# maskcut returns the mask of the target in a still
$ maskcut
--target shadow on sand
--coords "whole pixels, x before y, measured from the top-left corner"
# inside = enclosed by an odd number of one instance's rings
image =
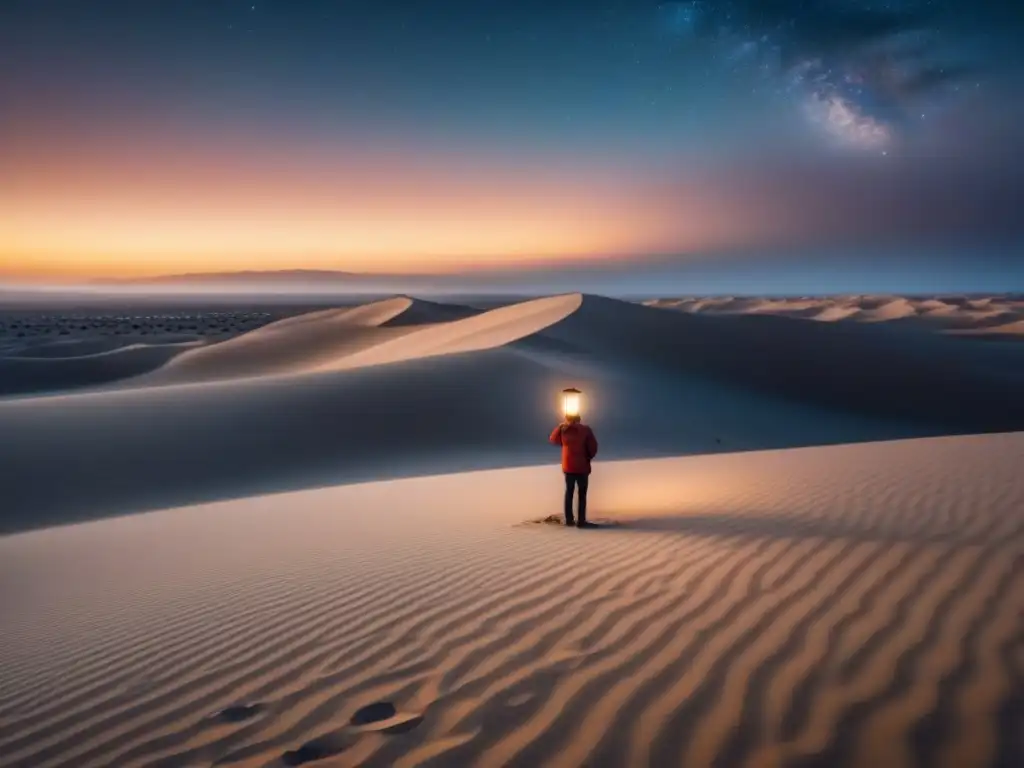
[[[563,515],[549,515],[545,517],[527,520],[519,524],[525,526],[548,526],[556,528],[564,528],[573,526],[566,526]],[[589,520],[585,528],[588,530],[595,529],[618,529],[622,524],[619,520],[605,517],[599,517]]]

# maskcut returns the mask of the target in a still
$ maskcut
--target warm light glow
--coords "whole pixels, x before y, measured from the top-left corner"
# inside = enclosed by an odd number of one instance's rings
[[[563,392],[563,412],[566,417],[574,417],[580,415],[581,399],[581,392],[574,389],[570,389]]]
[[[699,245],[716,226],[709,212],[690,205],[682,212],[638,192],[634,181],[620,171],[584,165],[530,164],[515,158],[364,151],[215,145],[177,146],[165,136],[166,146],[143,144],[35,145],[29,137],[0,163],[0,278],[69,280],[251,270],[323,269],[369,273],[446,272],[664,252]]]

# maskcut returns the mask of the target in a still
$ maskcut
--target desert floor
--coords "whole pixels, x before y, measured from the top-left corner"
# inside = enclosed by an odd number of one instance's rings
[[[1015,299],[859,297],[819,300],[674,300],[648,305],[570,294],[486,309],[402,298],[338,307],[255,308],[182,312],[59,314],[9,310],[0,337],[0,514],[0,766],[420,765],[541,766],[1016,766],[1024,763],[1024,350],[1015,340]],[[540,521],[560,512],[562,479],[546,435],[557,419],[557,391],[571,384],[585,391],[585,414],[602,443],[591,484],[590,516],[606,525],[579,531]],[[48,338],[44,327],[70,329],[63,340]]]

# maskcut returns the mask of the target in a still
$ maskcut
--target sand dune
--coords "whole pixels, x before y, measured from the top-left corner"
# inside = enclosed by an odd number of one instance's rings
[[[74,375],[83,368],[69,365],[62,368],[62,386],[56,387],[43,382],[34,390],[24,375],[10,377],[12,393],[88,387],[98,383],[116,383],[129,388],[306,373],[381,364],[436,355],[458,353],[496,347],[530,334],[572,312],[579,303],[579,295],[531,301],[484,312],[467,307],[400,297],[361,305],[315,311],[281,319],[248,332],[161,359],[159,364],[109,367],[101,377],[84,372],[79,380]],[[12,361],[11,368],[40,367]]]
[[[161,369],[166,363],[187,350],[194,342],[163,344],[130,344],[105,351],[90,354],[51,356],[16,356],[0,357],[0,396],[25,393],[66,391],[118,382],[149,372]]]
[[[4,643],[0,645],[0,766],[360,765],[587,766],[1015,766],[1024,761],[1024,652],[1020,608],[1024,601],[1024,434],[600,464],[593,479],[593,514],[621,522],[609,530],[579,531],[523,522],[558,510],[561,479],[550,466],[349,486],[180,509],[0,538],[0,569],[5,587]]]
[[[813,319],[823,322],[833,322],[843,320],[857,319],[863,311],[855,306],[847,306],[837,305],[822,309],[813,316]]]
[[[754,299],[738,300],[734,298],[688,299],[662,299],[646,302],[650,306],[694,313],[713,314],[772,315],[797,319],[811,319],[823,322],[841,322],[892,323],[917,327],[925,330],[970,329],[999,324],[998,318],[1002,317],[1004,322],[1020,319],[1024,304],[1019,298],[997,296],[971,299],[963,297],[921,298],[864,295],[860,296],[834,296],[814,298]]]
[[[359,323],[336,311],[265,328],[266,333],[188,352],[197,367],[179,383],[160,378],[185,366],[184,355],[161,372],[137,380],[161,385],[0,402],[0,492],[0,532],[95,517],[354,480],[531,463],[548,454],[543,438],[557,414],[557,390],[571,384],[582,386],[610,456],[623,458],[761,449],[1024,428],[1023,361],[994,345],[973,345],[935,336],[907,339],[874,325],[813,323],[785,318],[680,313],[579,294],[524,302],[454,321],[391,327],[384,320],[397,306],[358,313]]]
[[[484,312],[405,298],[392,299],[352,308],[322,311],[282,320],[228,341],[181,355],[152,375],[130,383],[134,385],[162,384],[257,376],[286,373],[299,374],[383,364],[446,354],[455,354],[497,347],[530,335],[573,312],[581,302],[579,294],[524,302]]]
[[[917,310],[912,303],[905,299],[894,299],[872,310],[866,311],[862,316],[867,320],[877,322],[894,320],[909,317],[915,317],[917,314]]]
[[[457,354],[499,347],[535,334],[567,317],[580,308],[583,298],[579,293],[523,302],[481,313],[464,319],[418,328],[402,336],[390,339],[325,364],[320,368],[331,370],[381,364],[447,354]]]
[[[88,338],[48,341],[13,350],[4,356],[9,358],[58,359],[85,357],[119,352],[130,346],[155,346],[172,344],[181,345],[195,344],[198,340],[193,336],[167,334],[156,339],[124,338],[111,337],[99,338]]]
[[[705,316],[701,314],[667,312],[604,298],[587,296],[578,311],[540,333],[597,356],[604,355],[639,369],[657,370],[661,375],[700,376],[727,386],[796,402],[913,422],[942,423],[949,429],[961,417],[971,423],[969,430],[1000,429],[1024,416],[1015,393],[1024,383],[1021,357],[1001,350],[959,346],[944,337],[894,334],[876,324],[826,324],[800,321],[783,317],[740,315]]]
[[[24,395],[112,386],[137,387],[296,374],[390,363],[419,357],[466,352],[502,345],[537,334],[576,310],[568,305],[552,310],[549,321],[539,308],[556,299],[485,311],[465,306],[399,297],[367,304],[305,312],[285,311],[282,320],[267,312],[160,313],[143,317],[107,316],[18,315],[20,319],[0,322],[0,382],[0,395]],[[1019,338],[1017,322],[1024,318],[1024,301],[1010,297],[942,297],[925,299],[884,296],[840,296],[787,298],[728,297],[665,299],[646,302],[650,307],[729,320],[735,317],[808,320],[829,324],[865,323],[940,331],[979,331],[954,336],[1009,339]],[[152,353],[128,352],[124,358],[39,367],[22,359],[69,359],[122,350],[141,343],[151,346],[196,341],[200,348],[162,357]],[[520,315],[537,318],[537,324],[517,319]],[[72,336],[51,336],[56,329]],[[549,340],[533,339],[536,344],[553,343]],[[281,318],[281,307],[273,310]]]
[[[1024,318],[1003,324],[997,324],[984,327],[954,331],[957,333],[965,335],[972,334],[976,335],[989,334],[1005,336],[1024,336]]]
[[[381,328],[384,324],[409,309],[414,304],[410,298],[397,298],[354,307],[323,310],[286,318],[217,344],[190,351],[170,361],[160,370],[146,377],[133,381],[132,385],[164,384],[238,378],[303,371],[408,332],[409,328]]]
[[[417,298],[410,302],[409,306],[402,312],[385,323],[390,326],[415,325],[433,324],[464,319],[479,314],[481,310],[459,304],[445,303]]]
[[[310,306],[291,307],[273,304],[262,307],[198,307],[124,306],[113,303],[109,306],[46,308],[0,311],[0,396],[29,396],[126,384],[142,374],[156,370],[171,359],[193,347],[222,342],[298,311],[308,314]]]

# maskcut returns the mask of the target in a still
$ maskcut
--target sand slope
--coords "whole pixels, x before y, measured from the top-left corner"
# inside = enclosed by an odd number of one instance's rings
[[[190,351],[175,358],[153,374],[128,382],[129,386],[196,382],[220,379],[241,378],[283,373],[298,373],[407,332],[407,328],[382,329],[382,325],[409,309],[414,302],[407,298],[397,298],[354,307],[323,310],[286,318],[217,344]]]
[[[564,318],[578,308],[583,298],[579,294],[527,301],[480,313],[467,309],[401,297],[352,308],[315,312],[277,322],[222,343],[183,354],[152,375],[126,382],[130,386],[160,385],[278,374],[296,375],[390,363],[440,355],[462,353],[497,347],[524,337]]]
[[[996,324],[985,327],[965,329],[950,332],[966,335],[972,334],[977,335],[1014,336],[1024,336],[1024,320],[1015,320],[1002,324]]]
[[[614,515],[621,527],[587,532],[520,523],[558,510],[561,479],[551,466],[335,488],[175,510],[0,538],[0,581],[4,586],[4,641],[0,646],[0,766],[282,766],[317,757],[330,766],[783,766],[1017,766],[1024,762],[1024,481],[1024,434],[600,464],[593,480],[593,515]]]
[[[768,316],[706,316],[666,311],[577,293],[520,303],[453,321],[392,327],[382,320],[402,305],[360,311],[359,320],[334,310],[293,320],[181,356],[164,371],[195,367],[182,383],[151,380],[149,386],[0,402],[0,499],[0,532],[223,498],[367,479],[532,463],[548,455],[544,439],[557,415],[557,390],[580,385],[587,393],[588,413],[610,457],[629,458],[812,445],[1024,427],[1023,361],[991,345],[964,344],[944,337],[892,334],[878,324],[825,324]],[[234,378],[203,381],[218,365]]]
[[[124,303],[107,296],[106,305],[98,300],[96,306],[61,305],[59,300],[46,307],[0,310],[0,397],[26,397],[78,390],[125,385],[159,369],[170,360],[192,348],[225,341],[295,312],[311,313],[311,305],[290,306],[268,303],[251,307],[224,305],[181,307]]]
[[[142,316],[113,312],[106,315],[24,314],[0,321],[0,396],[26,396],[78,389],[167,385],[306,373],[392,363],[421,357],[476,351],[531,337],[576,312],[583,300],[577,295],[529,301],[487,312],[461,305],[398,297],[359,306],[347,306],[287,316],[302,309],[267,306],[264,311],[159,312]],[[940,297],[924,299],[886,296],[780,298],[743,297],[656,300],[647,304],[679,314],[719,320],[727,328],[739,317],[767,322],[782,320],[812,320],[828,326],[875,325],[898,329],[940,331],[964,338],[1008,340],[1023,338],[1024,302],[1018,297]],[[198,349],[164,346],[165,354],[138,352],[134,344],[152,345],[193,340]],[[548,338],[531,339],[535,348],[561,343]],[[110,357],[80,359],[101,352],[118,352]],[[766,325],[777,337],[785,325]],[[44,366],[30,360],[53,359],[52,365]],[[681,326],[665,322],[669,333]],[[785,329],[786,337],[805,331]],[[831,341],[843,345],[845,338],[836,336]]]
[[[69,391],[89,387],[121,382],[151,372],[160,370],[178,355],[185,353],[194,342],[160,344],[130,344],[92,354],[37,356],[16,356],[0,357],[0,396],[28,393]]]
[[[579,310],[540,333],[587,354],[612,357],[622,365],[656,370],[665,377],[700,376],[724,385],[794,402],[811,403],[826,408],[909,421],[925,421],[953,429],[981,430],[1014,428],[1024,417],[1024,406],[1017,394],[1024,383],[1024,359],[1016,351],[958,344],[943,336],[895,333],[880,323],[814,323],[783,317],[744,314],[711,315],[662,311],[602,297],[586,296]]]
[[[385,341],[321,365],[318,370],[333,370],[383,364],[445,354],[460,354],[498,347],[527,337],[563,320],[581,307],[584,298],[579,293],[522,302],[481,313],[472,317],[411,329],[403,336]]]

